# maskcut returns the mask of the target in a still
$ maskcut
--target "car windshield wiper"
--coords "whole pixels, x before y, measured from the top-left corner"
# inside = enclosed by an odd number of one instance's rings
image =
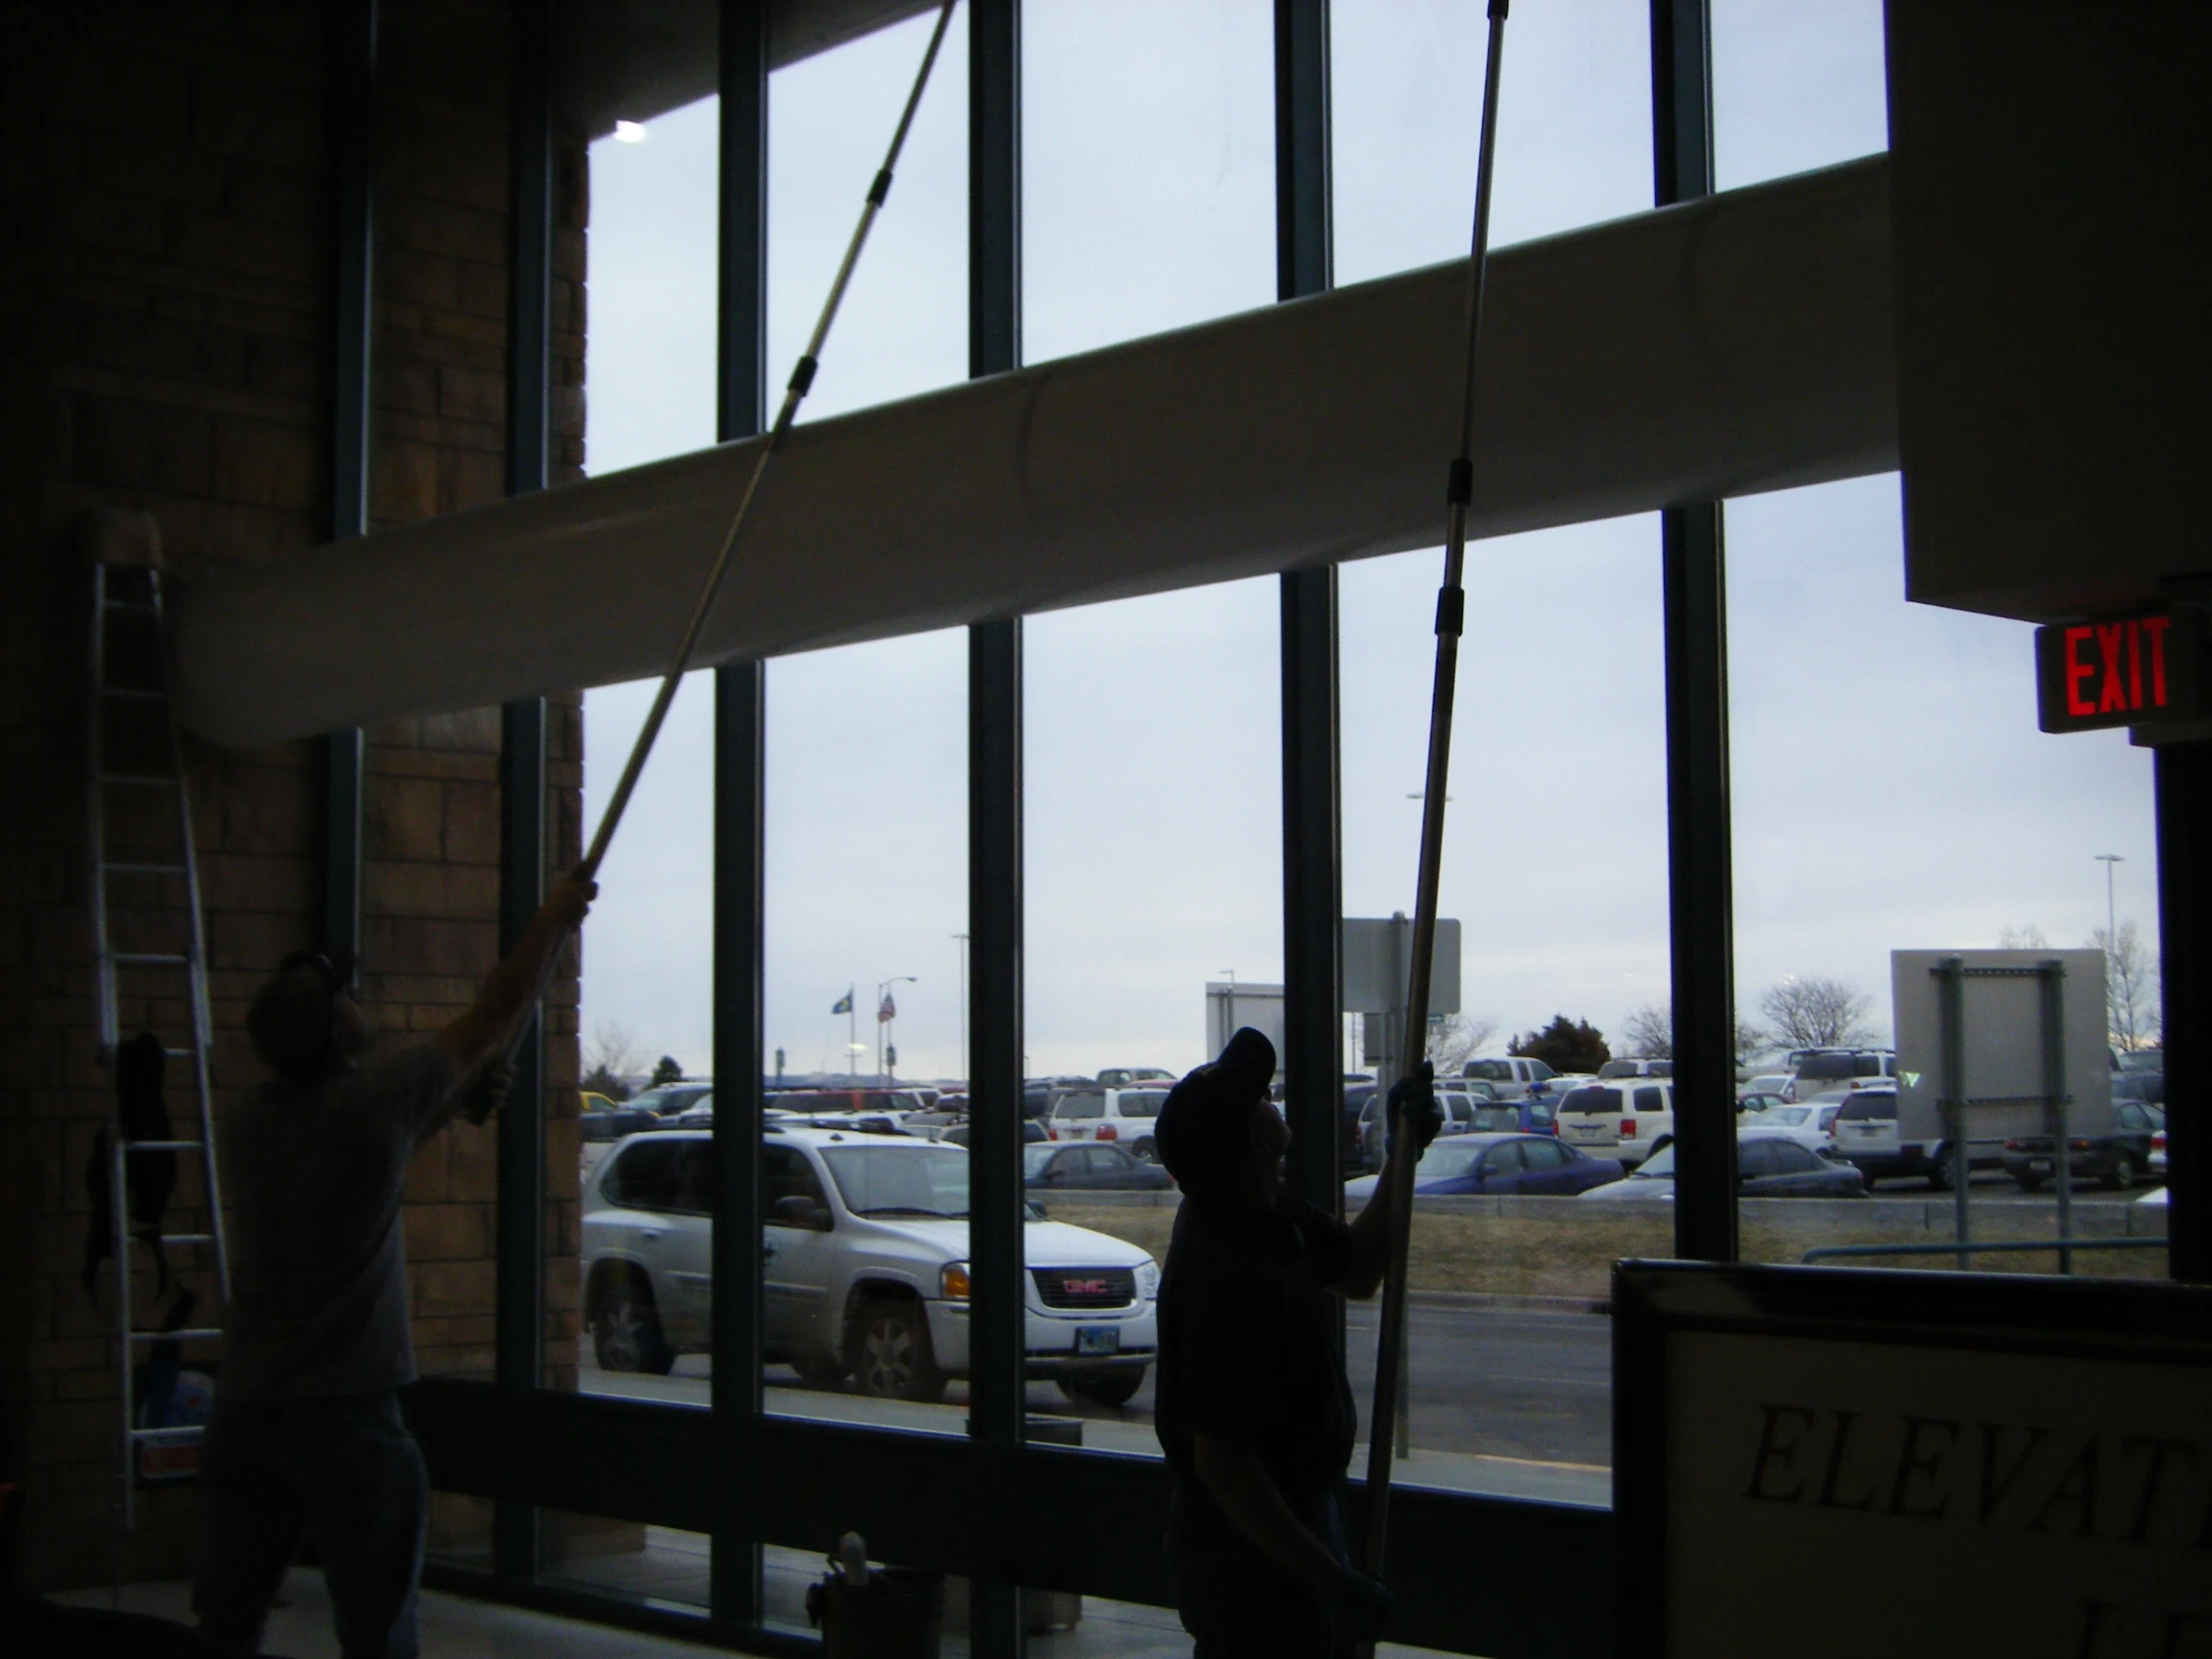
[[[878,1206],[859,1209],[853,1213],[863,1217],[896,1216],[920,1217],[935,1219],[966,1219],[967,1211],[947,1212],[934,1209],[908,1206]]]

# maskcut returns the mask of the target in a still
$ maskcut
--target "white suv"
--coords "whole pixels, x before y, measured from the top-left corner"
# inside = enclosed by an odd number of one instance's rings
[[[836,1387],[849,1373],[866,1394],[931,1401],[969,1366],[968,1155],[964,1150],[917,1139],[854,1134],[832,1129],[791,1129],[763,1134],[763,1313],[768,1360],[790,1364],[812,1384]],[[711,1133],[669,1129],[633,1136],[617,1144],[584,1185],[582,1228],[584,1315],[602,1369],[666,1374],[678,1354],[709,1349],[716,1156]],[[1034,1209],[1023,1236],[1028,1376],[1053,1379],[1070,1394],[1118,1406],[1138,1392],[1157,1348],[1158,1266],[1144,1250],[1096,1232],[1046,1220]]]
[[[1612,1082],[1587,1084],[1567,1092],[1558,1105],[1556,1133],[1559,1139],[1592,1156],[1616,1159],[1626,1168],[1635,1168],[1653,1153],[1673,1142],[1672,1083],[1652,1078],[1625,1078]]]
[[[1516,1100],[1527,1093],[1532,1085],[1547,1083],[1557,1075],[1552,1068],[1539,1059],[1505,1056],[1483,1056],[1469,1059],[1462,1064],[1461,1078],[1490,1083],[1498,1100]]]
[[[1158,1162],[1154,1133],[1158,1115],[1167,1097],[1167,1086],[1103,1088],[1062,1092],[1055,1097],[1047,1127],[1051,1138],[1062,1141],[1095,1140],[1119,1144],[1142,1162]]]

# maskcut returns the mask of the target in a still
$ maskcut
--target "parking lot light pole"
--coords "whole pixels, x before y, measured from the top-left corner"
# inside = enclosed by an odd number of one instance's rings
[[[919,980],[913,975],[900,975],[877,983],[876,1007],[877,1029],[877,1065],[876,1078],[879,1085],[884,1080],[886,1073],[884,1053],[887,1028],[891,1022],[882,1012],[890,986],[899,983],[915,983]]]

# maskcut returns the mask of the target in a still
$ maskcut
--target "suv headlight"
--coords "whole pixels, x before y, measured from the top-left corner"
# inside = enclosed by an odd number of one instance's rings
[[[1136,1271],[1136,1284],[1141,1297],[1146,1301],[1157,1300],[1162,1274],[1158,1264],[1148,1259]]]
[[[947,1301],[966,1302],[970,1299],[970,1280],[968,1264],[956,1261],[943,1267],[940,1277],[940,1290],[942,1298]]]

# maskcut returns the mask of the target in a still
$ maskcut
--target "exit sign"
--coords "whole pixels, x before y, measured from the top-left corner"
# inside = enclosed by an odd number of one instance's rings
[[[2176,612],[2157,611],[2036,629],[2039,726],[2047,734],[2201,719],[2206,715],[2204,624],[2200,613],[2187,609]]]

